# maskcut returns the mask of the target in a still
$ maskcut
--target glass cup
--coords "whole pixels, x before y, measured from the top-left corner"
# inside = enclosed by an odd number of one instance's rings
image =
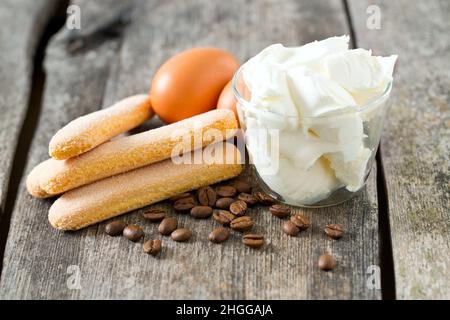
[[[324,115],[307,117],[303,116],[289,116],[264,110],[251,101],[251,93],[244,83],[243,75],[244,64],[235,74],[232,81],[233,90],[237,101],[236,105],[240,124],[243,131],[250,162],[263,191],[279,201],[291,205],[303,207],[324,207],[339,204],[357,195],[364,186],[372,168],[379,143],[384,120],[388,107],[388,100],[392,86],[391,81],[381,94],[373,97],[355,112],[354,108]]]

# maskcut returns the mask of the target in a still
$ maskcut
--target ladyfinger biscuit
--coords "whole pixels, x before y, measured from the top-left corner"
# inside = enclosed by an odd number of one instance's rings
[[[234,145],[226,143],[219,143],[227,146],[228,154],[233,154],[234,160],[223,164],[206,163],[198,164],[176,164],[170,159],[93,183],[67,192],[54,202],[49,211],[49,221],[53,227],[63,230],[77,230],[87,226],[168,198],[172,196],[237,176],[241,173],[242,169],[239,152]],[[192,153],[202,152],[202,150],[197,150]]]
[[[47,160],[34,167],[33,169],[29,174],[26,180],[26,186],[29,193],[33,196],[37,198],[45,198],[53,196],[49,194],[48,194],[41,188],[39,183],[40,179],[40,176],[43,171],[45,171],[50,161],[51,160]]]
[[[120,134],[138,126],[154,115],[150,105],[150,100],[148,95],[142,94],[128,97],[105,109],[77,118],[58,131],[51,140],[49,146],[49,153],[51,157],[58,160],[62,160],[70,158],[86,152]]]
[[[237,122],[232,111],[224,109],[215,110],[175,123],[135,135],[128,136],[105,143],[88,152],[73,158],[62,161],[51,159],[48,168],[40,177],[40,187],[49,194],[58,194],[92,182],[170,158],[173,150],[177,150],[182,145],[185,153],[217,141],[227,139],[233,136],[237,127]],[[219,137],[209,134],[214,131]],[[190,142],[197,141],[196,145]],[[187,145],[184,141],[188,141]]]

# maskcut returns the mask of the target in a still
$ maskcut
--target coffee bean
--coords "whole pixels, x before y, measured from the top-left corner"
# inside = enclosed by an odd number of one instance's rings
[[[173,204],[173,208],[177,211],[187,211],[191,209],[195,206],[195,201],[193,197],[191,196],[183,198],[176,200]]]
[[[150,209],[143,214],[144,218],[152,222],[158,222],[165,218],[165,212],[163,209],[159,209],[155,208],[156,209]]]
[[[207,187],[200,188],[197,193],[197,197],[200,204],[206,206],[214,206],[216,199],[217,198],[216,193],[211,187],[207,186]]]
[[[161,240],[157,239],[153,240],[149,240],[144,243],[143,248],[144,252],[148,254],[150,254],[154,256],[158,254],[161,250]]]
[[[243,237],[242,242],[247,246],[253,248],[259,248],[264,245],[264,238],[262,235],[256,234],[245,234]]]
[[[225,241],[229,238],[230,232],[227,228],[221,227],[217,227],[219,228],[215,228],[208,236],[208,240],[215,243],[221,243]]]
[[[321,270],[328,271],[334,269],[337,265],[336,261],[334,259],[331,255],[327,254],[321,255],[318,261],[318,266]]]
[[[230,212],[237,216],[243,216],[245,213],[247,209],[247,203],[241,200],[237,200],[230,205]]]
[[[301,214],[296,214],[292,216],[291,216],[290,220],[302,231],[307,230],[310,226],[310,222],[308,218]]]
[[[212,208],[208,206],[196,206],[191,209],[190,214],[193,217],[199,219],[204,219],[210,217],[213,212]]]
[[[247,203],[250,206],[255,205],[258,201],[253,195],[246,193],[241,193],[238,195],[238,199],[243,201]]]
[[[186,192],[187,193],[184,193],[178,194],[169,198],[169,201],[174,202],[178,200],[183,198],[192,197],[192,195],[191,194]]]
[[[236,189],[232,186],[228,185],[224,185],[216,188],[216,194],[222,197],[233,197],[236,193]]]
[[[253,195],[258,201],[260,203],[264,205],[271,205],[274,203],[274,199],[265,193],[263,192],[254,192]]]
[[[248,182],[241,180],[235,180],[230,183],[237,191],[237,192],[244,193],[250,193],[251,191],[251,186]]]
[[[229,210],[230,205],[235,201],[233,198],[227,197],[223,197],[225,198],[221,198],[217,199],[216,204],[215,202],[215,207],[222,209]]]
[[[191,238],[192,234],[192,233],[189,229],[185,228],[181,228],[174,230],[171,234],[172,241],[173,240],[179,242],[183,242],[188,240]]]
[[[177,219],[172,217],[168,217],[163,219],[158,227],[158,231],[163,235],[168,235],[172,233],[178,227],[178,223]]]
[[[237,217],[228,211],[224,210],[219,210],[215,212],[214,211],[213,217],[217,222],[223,225],[228,226],[230,225],[231,221],[232,221]]]
[[[269,209],[269,210],[272,214],[273,215],[279,218],[283,218],[289,216],[291,212],[291,209],[287,206],[280,204],[273,204]]]
[[[292,221],[288,220],[284,222],[282,228],[283,232],[290,236],[296,236],[300,231],[300,230]]]
[[[124,229],[127,225],[124,221],[120,220],[116,220],[108,223],[105,228],[105,232],[109,235],[112,236],[116,236],[121,235]]]
[[[344,229],[342,225],[340,224],[327,224],[325,229],[325,233],[331,238],[334,239],[339,239],[343,236],[344,232]]]
[[[254,224],[254,222],[251,217],[247,216],[243,216],[235,219],[230,222],[230,226],[233,230],[240,231],[244,231],[248,230],[252,228]]]
[[[140,227],[136,225],[129,225],[123,229],[123,236],[132,241],[135,242],[139,240],[144,236],[144,232],[141,227]]]

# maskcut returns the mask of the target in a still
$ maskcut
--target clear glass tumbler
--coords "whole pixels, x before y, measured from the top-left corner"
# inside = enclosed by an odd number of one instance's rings
[[[303,207],[322,207],[336,205],[353,197],[363,188],[372,168],[380,139],[392,84],[388,83],[382,94],[372,97],[368,103],[355,110],[345,111],[313,117],[288,116],[267,111],[251,102],[251,93],[246,86],[242,76],[244,65],[234,75],[232,84],[237,103],[237,109],[241,128],[244,132],[245,142],[251,164],[262,189],[268,194],[279,201],[291,205]]]

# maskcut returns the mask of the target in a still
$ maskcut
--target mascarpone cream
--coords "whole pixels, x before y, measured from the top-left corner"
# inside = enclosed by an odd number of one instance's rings
[[[239,110],[246,133],[247,150],[261,178],[272,190],[282,196],[286,202],[293,204],[313,204],[326,198],[335,190],[344,187],[351,191],[356,191],[362,187],[368,170],[367,166],[375,150],[366,141],[367,136],[364,131],[364,122],[371,119],[360,115],[364,106],[383,94],[392,79],[393,69],[397,56],[383,57],[372,56],[371,51],[360,49],[350,50],[348,46],[349,36],[340,36],[310,43],[300,47],[287,48],[279,44],[271,45],[249,60],[242,69],[243,79],[252,96],[246,105]],[[272,141],[267,134],[264,142],[251,131],[273,129],[277,131],[277,142]],[[265,170],[267,166],[276,163],[276,171]],[[276,153],[267,149],[277,144]]]

